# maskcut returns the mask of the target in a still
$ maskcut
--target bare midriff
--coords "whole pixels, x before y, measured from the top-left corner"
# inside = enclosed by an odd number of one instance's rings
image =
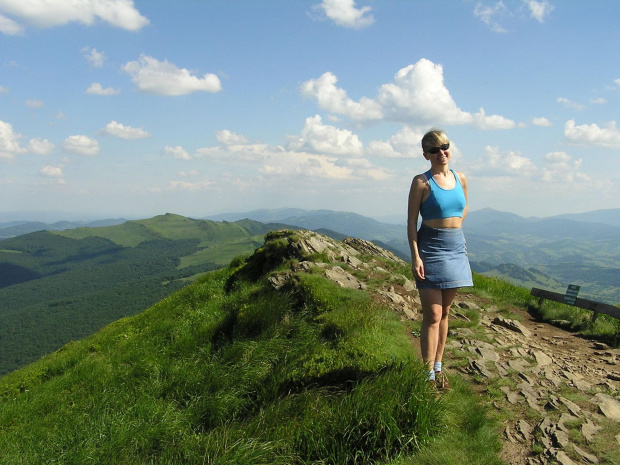
[[[435,228],[460,228],[462,224],[463,219],[460,217],[448,217],[450,218],[432,219],[423,221],[422,224],[428,227]]]

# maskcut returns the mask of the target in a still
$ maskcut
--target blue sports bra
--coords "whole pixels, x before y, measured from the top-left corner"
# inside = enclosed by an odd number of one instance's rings
[[[436,183],[430,170],[424,173],[429,182],[430,192],[430,196],[420,205],[420,213],[423,220],[440,219],[452,217],[462,217],[466,205],[466,201],[463,189],[458,176],[453,170],[450,170],[453,174],[457,183],[454,188],[449,190],[443,189]]]

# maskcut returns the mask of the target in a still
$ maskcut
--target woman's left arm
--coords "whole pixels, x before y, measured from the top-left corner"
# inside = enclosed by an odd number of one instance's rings
[[[461,172],[457,172],[460,181],[462,186],[466,202],[462,217],[462,220],[465,220],[468,210],[468,198],[467,181],[465,175]]]

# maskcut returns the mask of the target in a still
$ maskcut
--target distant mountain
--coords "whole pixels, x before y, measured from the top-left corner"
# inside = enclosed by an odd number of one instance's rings
[[[0,224],[0,240],[18,236],[34,232],[47,230],[52,231],[58,231],[83,227],[93,228],[96,227],[109,226],[121,224],[127,221],[126,219],[104,219],[90,222],[78,222],[62,221],[50,224],[42,222],[33,222],[17,221]]]
[[[274,222],[286,224],[309,230],[328,229],[352,237],[356,237],[368,240],[377,240],[388,242],[395,239],[402,238],[406,235],[406,227],[401,225],[382,223],[378,221],[355,213],[326,210],[319,210],[309,211],[297,209],[281,209],[279,210],[259,210],[243,213],[222,214],[208,217],[208,219],[219,221],[225,220],[232,221],[243,218],[247,218],[262,222]]]
[[[568,219],[578,221],[605,224],[617,227],[620,227],[620,208],[616,209],[607,209],[575,214],[565,214],[552,217],[555,218]]]

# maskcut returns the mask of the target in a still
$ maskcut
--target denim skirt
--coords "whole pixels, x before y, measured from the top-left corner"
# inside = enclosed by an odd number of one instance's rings
[[[468,258],[465,237],[461,228],[433,228],[422,225],[418,232],[418,251],[424,266],[425,280],[416,280],[417,289],[446,289],[473,286],[472,274]]]

